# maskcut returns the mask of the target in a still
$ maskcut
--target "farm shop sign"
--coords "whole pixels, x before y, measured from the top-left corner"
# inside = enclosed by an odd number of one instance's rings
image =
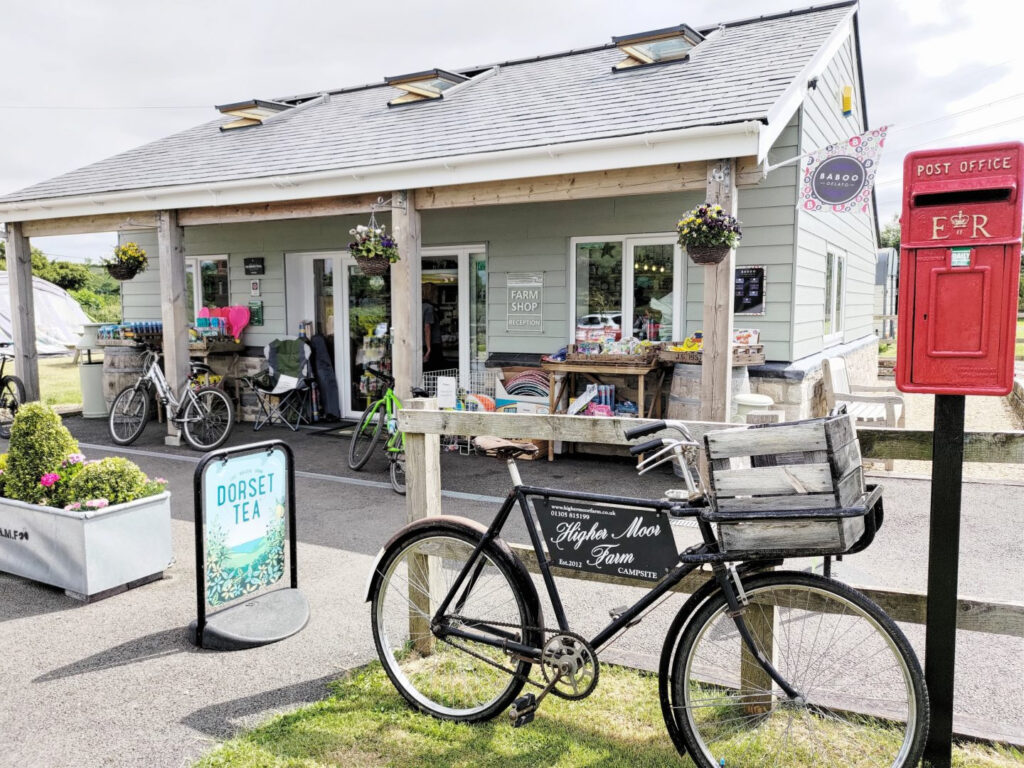
[[[208,463],[203,481],[205,524],[205,565],[206,599],[209,606],[217,606],[276,583],[285,574],[285,543],[288,491],[286,454],[281,451],[273,450],[228,457]]]
[[[543,273],[507,273],[506,283],[507,287],[507,318],[506,331],[510,334],[538,334],[543,332]]]
[[[552,566],[657,582],[678,562],[678,554],[673,535],[666,515],[651,509],[605,505],[573,500],[535,499],[534,506],[541,527]]]

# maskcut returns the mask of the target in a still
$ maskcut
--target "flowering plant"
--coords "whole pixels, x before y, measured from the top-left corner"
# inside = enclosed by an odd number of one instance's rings
[[[741,238],[742,234],[739,222],[734,217],[723,212],[721,206],[704,203],[684,215],[677,223],[678,243],[684,246],[713,247],[722,247],[733,248]]]
[[[148,262],[145,251],[135,242],[127,242],[122,245],[116,246],[113,250],[112,256],[105,258],[103,262],[106,265],[119,265],[133,270],[136,272],[143,271],[147,266]]]
[[[370,226],[360,225],[350,230],[350,234],[355,238],[348,246],[351,254],[356,258],[367,259],[387,258],[389,262],[394,263],[399,260],[399,256],[397,243],[392,236],[386,233],[384,225],[375,225],[372,221]]]

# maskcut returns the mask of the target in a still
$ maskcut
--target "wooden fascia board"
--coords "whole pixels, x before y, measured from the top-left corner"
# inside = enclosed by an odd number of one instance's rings
[[[361,195],[252,204],[186,208],[179,210],[178,220],[181,226],[195,226],[336,216],[368,213],[380,195],[373,193]]]
[[[105,232],[126,231],[155,228],[157,224],[157,214],[153,211],[132,212],[134,213],[96,215],[64,218],[44,219],[25,221],[22,225],[25,236],[32,237],[71,235]]]

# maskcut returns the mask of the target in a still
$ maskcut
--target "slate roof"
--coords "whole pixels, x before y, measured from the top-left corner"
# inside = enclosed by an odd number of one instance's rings
[[[0,203],[317,172],[532,147],[753,120],[765,121],[770,109],[850,11],[850,2],[785,15],[732,23],[701,46],[694,59],[612,73],[623,54],[612,45],[504,64],[496,74],[462,89],[448,99],[389,108],[386,103],[399,92],[383,84],[333,93],[328,102],[279,116],[267,124],[221,132],[218,126],[233,119],[228,115],[1,197]]]

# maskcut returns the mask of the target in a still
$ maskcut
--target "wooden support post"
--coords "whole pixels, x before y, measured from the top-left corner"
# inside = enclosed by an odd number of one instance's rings
[[[163,326],[163,356],[164,370],[168,385],[176,395],[181,392],[189,372],[189,356],[188,309],[186,305],[184,237],[183,230],[178,224],[176,211],[160,211],[157,215],[159,273],[161,292],[161,314]],[[180,433],[169,412],[166,424],[167,430],[165,445],[181,445]]]
[[[422,377],[423,351],[423,338],[420,239],[420,216],[414,205],[414,193],[402,191],[392,193],[392,232],[398,244],[400,259],[391,269],[391,297],[392,359],[396,393],[400,400],[404,401],[411,397],[411,387],[419,385]]]
[[[701,396],[701,420],[727,422],[730,415],[733,320],[733,312],[735,251],[731,250],[728,256],[718,264],[704,266],[703,341]],[[707,202],[721,206],[726,214],[736,216],[737,202],[734,159],[707,163]]]
[[[14,371],[24,384],[27,401],[40,400],[40,395],[34,311],[34,302],[30,242],[23,232],[22,223],[7,223],[6,252],[11,314],[11,331],[14,348]]]
[[[440,460],[440,440],[438,434],[406,433],[405,440],[407,522],[413,522],[424,517],[441,515]],[[439,573],[440,563],[431,562],[432,558],[421,555],[413,555],[409,562],[410,639],[418,652],[425,655],[434,650],[434,639],[430,629],[430,618],[440,596]],[[415,410],[437,410],[437,399],[424,398],[410,401],[408,408]],[[422,585],[428,585],[425,592]]]
[[[741,649],[740,678],[741,694],[744,700],[743,709],[750,715],[760,715],[768,712],[772,705],[772,690],[774,682],[769,674],[764,670],[744,643],[740,639]],[[768,661],[775,665],[774,640],[776,610],[774,605],[752,601],[743,615],[744,621],[758,648]]]

